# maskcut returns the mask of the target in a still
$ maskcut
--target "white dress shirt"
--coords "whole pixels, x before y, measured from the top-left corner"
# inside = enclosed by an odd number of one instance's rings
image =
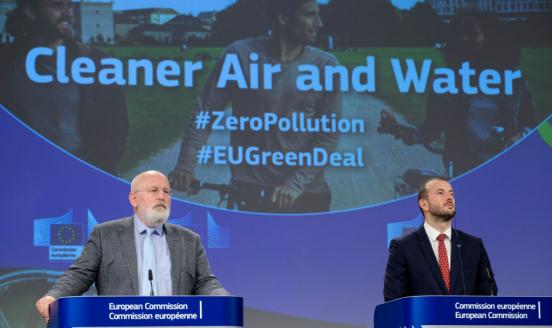
[[[426,222],[424,222],[424,228],[427,235],[431,244],[437,263],[439,263],[439,257],[438,244],[439,246],[438,236],[443,233],[446,235],[444,242],[447,254],[448,264],[450,270],[451,256],[451,226],[443,232],[441,232],[432,227]]]

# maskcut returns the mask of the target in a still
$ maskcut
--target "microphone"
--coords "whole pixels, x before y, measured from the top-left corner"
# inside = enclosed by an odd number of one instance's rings
[[[489,268],[487,267],[485,267],[485,270],[487,274],[488,282],[490,286],[490,291],[489,295],[494,296],[496,296],[495,290],[495,286],[494,279]]]
[[[149,279],[151,289],[150,296],[154,296],[153,283],[153,273],[151,269],[149,269],[148,272],[148,281]]]
[[[464,275],[463,268],[463,262],[462,258],[461,249],[462,246],[459,239],[457,230],[454,230],[456,236],[457,242],[456,247],[457,247],[460,263],[460,270],[462,281],[463,291],[463,295],[466,295],[466,288]]]

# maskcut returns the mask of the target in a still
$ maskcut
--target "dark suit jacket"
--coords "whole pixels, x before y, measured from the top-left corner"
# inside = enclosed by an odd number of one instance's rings
[[[448,295],[446,287],[428,237],[423,227],[407,235],[391,241],[384,282],[384,299],[388,301],[406,296],[423,295]],[[451,244],[451,289],[450,294],[459,295],[490,295],[492,290],[496,296],[497,289],[488,256],[481,239],[458,230],[453,229]],[[492,277],[492,283],[488,277],[487,269]]]
[[[59,279],[47,294],[56,298],[64,296],[71,296],[83,294],[95,281],[98,295],[139,295],[139,288],[137,268],[137,258],[135,246],[133,217],[103,223],[95,227],[81,255]],[[189,230],[178,226],[165,223],[166,240],[170,251],[172,288],[173,295],[228,295],[227,291],[220,285],[216,277],[211,273],[206,255],[197,234]]]

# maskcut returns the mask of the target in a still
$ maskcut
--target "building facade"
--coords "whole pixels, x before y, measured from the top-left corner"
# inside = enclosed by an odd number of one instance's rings
[[[146,34],[159,41],[168,42],[170,37],[160,26],[178,16],[178,12],[172,9],[164,8],[148,8],[144,9],[122,10],[115,12],[115,30],[116,38],[120,41],[127,39],[130,33],[142,33],[142,31],[149,31]]]
[[[113,44],[115,40],[114,35],[115,31],[114,22],[113,1],[83,1],[85,0],[73,3],[74,9],[73,13],[74,17],[74,31],[76,38],[85,43],[102,43]]]
[[[467,10],[476,10],[486,12],[493,12],[505,16],[521,16],[534,13],[552,13],[552,0],[431,0],[431,3],[436,12],[440,16],[454,16],[458,11]]]
[[[147,9],[142,9],[124,10],[117,12],[117,16],[125,17],[126,20],[130,20],[140,25],[152,24],[157,25],[161,25],[167,22],[177,16],[179,13],[172,9],[162,8],[145,8]]]

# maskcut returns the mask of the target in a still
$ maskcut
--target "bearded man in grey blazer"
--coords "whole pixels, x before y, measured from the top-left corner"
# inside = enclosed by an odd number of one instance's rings
[[[49,321],[49,305],[59,297],[81,295],[95,282],[98,295],[229,295],[211,272],[204,249],[197,234],[185,228],[166,223],[170,213],[171,193],[168,178],[159,171],[146,171],[138,175],[132,180],[129,201],[134,210],[134,216],[99,224],[93,230],[81,255],[57,281],[52,288],[36,304],[37,310],[45,320]]]

